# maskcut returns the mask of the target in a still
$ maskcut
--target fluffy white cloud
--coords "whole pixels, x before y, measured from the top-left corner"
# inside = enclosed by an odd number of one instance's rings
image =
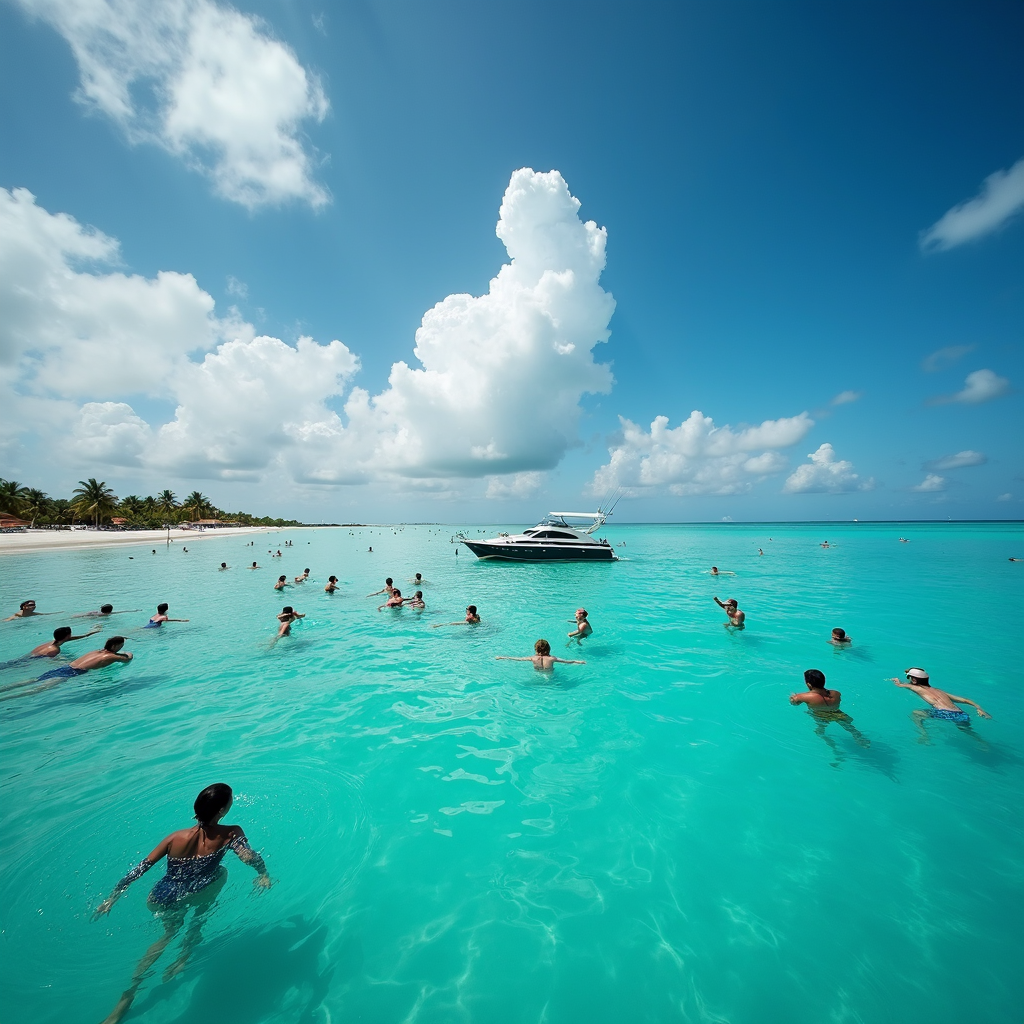
[[[863,396],[863,392],[851,390],[845,390],[836,395],[831,401],[831,405],[836,406],[853,403],[859,400]]]
[[[937,474],[929,473],[921,483],[911,489],[918,492],[933,492],[945,490],[945,478]]]
[[[934,224],[921,235],[920,244],[923,251],[944,251],[985,236],[997,230],[1024,208],[1024,157],[1006,171],[999,170],[987,177],[978,195],[951,208]]]
[[[1007,502],[1011,501],[1013,497],[1012,493],[1007,492],[999,496],[994,500],[1001,502]]]
[[[735,431],[730,426],[716,427],[712,419],[695,410],[676,428],[670,428],[668,416],[658,416],[647,431],[621,416],[623,440],[609,449],[610,461],[596,472],[590,490],[599,496],[622,486],[630,490],[666,488],[674,495],[717,494],[735,494],[749,489],[755,481],[786,468],[786,459],[776,450],[790,446],[801,440],[814,424],[806,412],[793,417],[765,421],[758,426]]]
[[[540,174],[526,168],[512,175],[496,228],[511,257],[483,296],[451,295],[425,314],[413,349],[420,366],[394,363],[387,388],[376,395],[356,387],[340,405],[359,360],[338,340],[324,346],[304,337],[292,346],[272,337],[255,337],[252,326],[235,318],[217,318],[213,299],[188,275],[164,274],[148,279],[79,264],[117,259],[117,242],[37,206],[28,191],[0,192],[0,303],[9,314],[0,321],[0,374],[19,422],[45,432],[47,420],[70,432],[75,457],[202,477],[254,479],[276,464],[300,481],[328,484],[386,480],[418,481],[489,477],[488,494],[526,497],[540,485],[540,471],[554,467],[577,438],[580,396],[611,389],[609,366],[594,362],[593,347],[606,339],[615,301],[598,284],[605,261],[605,230],[578,218],[579,204],[557,172]],[[126,400],[141,394],[171,401],[176,409],[170,422],[146,422]]]
[[[973,450],[965,450],[958,453],[945,456],[926,464],[925,469],[948,471],[954,469],[976,466],[984,464],[988,461],[984,454]]]
[[[862,482],[849,461],[837,460],[832,444],[824,443],[813,453],[809,454],[809,462],[798,467],[786,480],[783,489],[787,493],[840,493],[872,489],[874,485],[873,478]]]
[[[316,207],[328,201],[327,191],[313,180],[313,161],[299,137],[303,121],[322,121],[329,107],[319,81],[302,67],[292,50],[270,36],[262,20],[208,0],[164,0],[156,4],[124,0],[18,0],[26,13],[50,23],[70,44],[80,70],[79,100],[117,121],[131,142],[154,142],[211,177],[220,195],[251,208],[297,198]],[[141,97],[152,96],[149,105]]]
[[[1010,386],[1010,380],[999,376],[993,371],[989,369],[980,369],[967,375],[964,388],[955,394],[935,397],[931,400],[932,404],[962,403],[967,404],[979,404],[1002,396],[1008,393]]]
[[[927,373],[937,372],[951,366],[961,358],[975,349],[976,345],[945,346],[929,354],[922,362],[922,369]]]

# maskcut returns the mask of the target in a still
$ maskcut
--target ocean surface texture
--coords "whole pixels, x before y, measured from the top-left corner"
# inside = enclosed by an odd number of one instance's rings
[[[162,865],[134,884],[108,917],[93,923],[90,913],[123,874],[172,830],[189,826],[197,791],[221,780],[237,793],[231,816],[265,857],[276,886],[256,894],[251,870],[229,854],[226,881],[186,968],[166,982],[162,973],[179,955],[182,931],[145,980],[126,1019],[148,1024],[342,1022],[449,1024],[613,1024],[673,1021],[760,1024],[1020,1024],[1024,1010],[1024,852],[1021,623],[1024,535],[1019,525],[610,526],[603,531],[623,559],[613,564],[516,565],[481,562],[449,543],[454,527],[296,530],[191,543],[12,556],[0,560],[3,616],[28,597],[61,615],[0,624],[0,660],[17,659],[78,613],[108,602],[135,612],[104,621],[100,638],[124,632],[135,660],[1,703],[0,1020],[100,1022],[123,992],[142,953],[164,930],[145,903]],[[993,719],[929,723],[924,744],[910,714],[922,702],[888,680],[914,664],[930,670],[934,684],[978,701]],[[787,703],[809,667],[823,669],[860,736]],[[414,571],[425,575],[426,612],[375,610],[386,575],[409,594]],[[527,655],[542,636],[559,656],[587,660],[546,674],[495,655]],[[713,597],[736,597],[748,616],[745,633],[727,631]],[[580,646],[566,646],[575,608],[587,607],[596,632]],[[284,603],[307,614],[289,638],[272,643]],[[0,687],[52,668],[49,662],[4,666]],[[187,623],[141,629],[160,600]],[[275,594],[273,580],[309,568],[312,581]],[[461,619],[468,602],[480,606],[482,625],[429,627]],[[834,625],[854,636],[853,649],[837,650],[825,641]],[[64,648],[72,657],[101,645],[91,638]],[[337,595],[322,592],[329,573],[342,580]],[[712,563],[736,576],[710,577]]]

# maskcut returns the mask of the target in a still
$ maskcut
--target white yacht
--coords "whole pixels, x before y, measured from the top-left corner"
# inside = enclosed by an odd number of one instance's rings
[[[460,534],[458,539],[480,558],[526,562],[549,561],[611,561],[617,559],[607,540],[593,538],[593,534],[603,526],[611,511],[599,511],[591,513],[569,512],[550,512],[542,522],[518,535],[501,534],[495,538],[487,540],[471,540]]]

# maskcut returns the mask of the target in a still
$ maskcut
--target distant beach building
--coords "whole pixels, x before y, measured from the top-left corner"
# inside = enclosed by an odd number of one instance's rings
[[[7,532],[26,529],[30,526],[29,522],[21,519],[9,513],[0,513],[0,531]]]
[[[237,527],[241,525],[239,521],[224,521],[216,519],[199,519],[191,522],[185,522],[180,524],[181,528],[186,529],[220,528]]]

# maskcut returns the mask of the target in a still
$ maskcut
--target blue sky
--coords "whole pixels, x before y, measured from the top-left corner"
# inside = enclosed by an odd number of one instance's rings
[[[121,493],[201,488],[222,505],[314,518],[521,521],[554,507],[591,505],[605,488],[626,487],[622,519],[1020,518],[1024,491],[1021,400],[1024,287],[1024,66],[1018,57],[1024,14],[1019,4],[250,4],[168,0],[159,23],[111,0],[0,4],[0,186],[7,190],[0,239],[3,474],[63,494],[83,475],[103,477]],[[490,285],[510,256],[494,231],[506,190],[519,168],[502,217],[517,265]],[[412,351],[425,313],[446,301],[425,323],[426,362]]]

